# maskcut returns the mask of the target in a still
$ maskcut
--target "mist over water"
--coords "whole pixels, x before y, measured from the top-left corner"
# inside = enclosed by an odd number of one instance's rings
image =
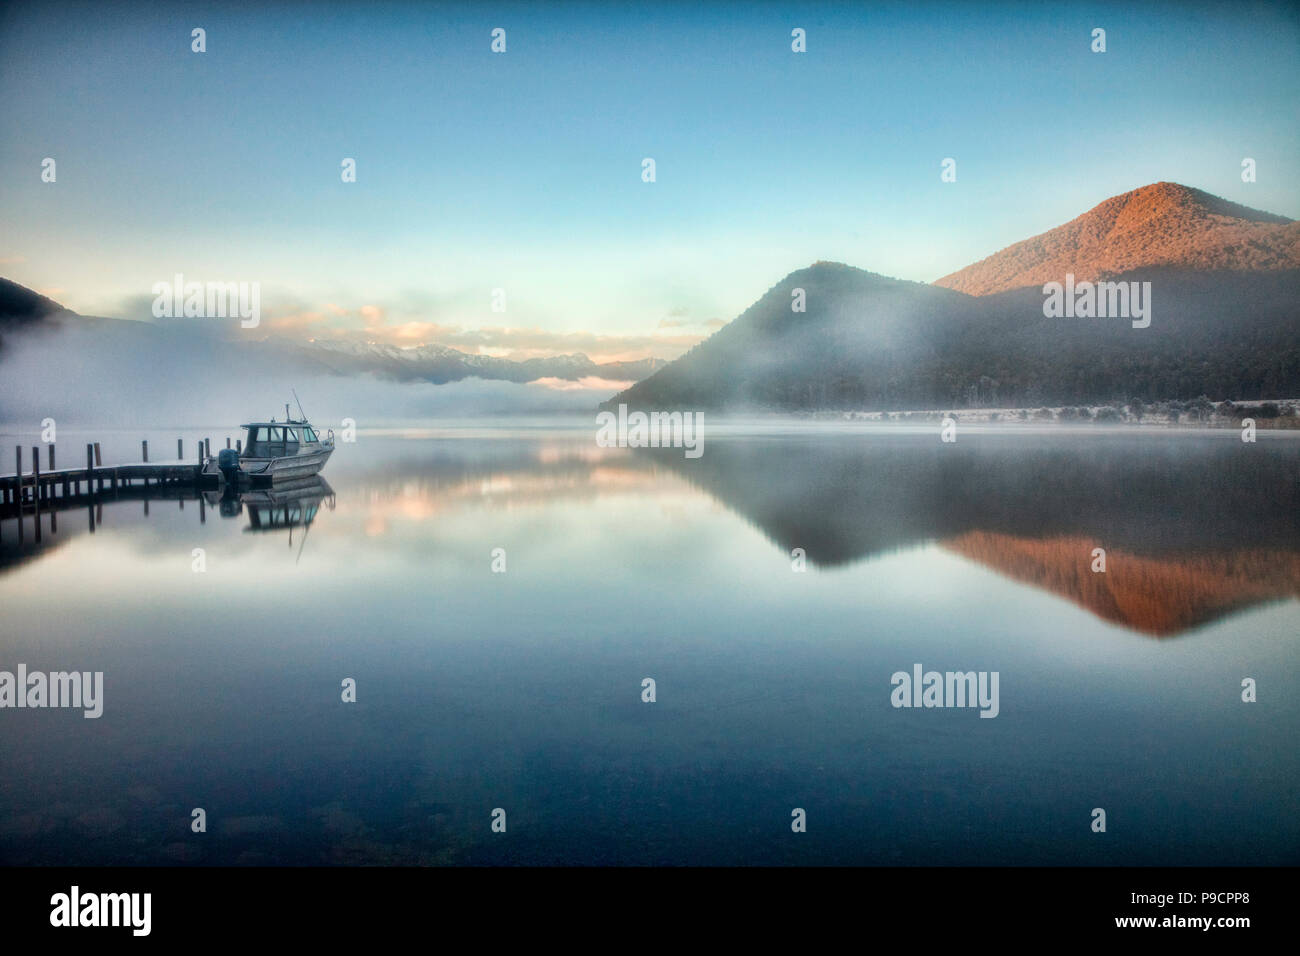
[[[425,420],[431,417],[493,417],[532,413],[575,414],[588,412],[612,392],[566,383],[566,389],[473,378],[442,384],[413,381],[397,383],[368,374],[340,374],[312,360],[292,343],[273,339],[258,341],[220,320],[196,319],[162,324],[77,318],[5,336],[0,344],[0,422],[39,422],[46,417],[78,426],[128,422],[139,428],[227,423],[226,428],[254,418],[282,415],[293,386],[313,420],[335,425],[345,417],[364,423]]]
[[[56,710],[11,710],[0,746],[0,861],[16,863],[503,863],[1258,864],[1294,862],[1300,849],[1293,804],[1300,763],[1290,739],[1299,716],[1300,544],[1296,483],[1300,438],[1271,432],[1245,447],[1234,431],[964,429],[956,446],[941,446],[933,430],[719,422],[695,461],[675,449],[598,448],[591,424],[540,421],[530,428],[434,421],[341,444],[319,486],[270,504],[254,497],[200,502],[105,500],[92,535],[85,509],[58,513],[58,531],[18,544],[14,519],[0,523],[0,668],[103,670],[106,702],[100,720]],[[894,709],[889,676],[917,664],[939,671],[998,671],[1002,682],[996,720],[967,709]],[[1106,807],[1111,838],[1089,832],[1091,808]],[[494,807],[508,811],[509,840],[489,830]],[[793,807],[808,810],[808,833],[790,838]],[[1258,679],[1260,703],[1241,703],[1240,681]],[[190,833],[191,808],[207,810],[209,833]],[[1108,550],[1107,574],[1089,571],[1094,545]],[[357,680],[357,703],[340,702],[340,681]],[[642,678],[657,680],[657,702],[641,702]],[[792,549],[806,551],[807,572],[792,572]],[[491,572],[496,547],[506,549],[507,572]],[[192,572],[192,549],[205,549],[206,572]],[[33,438],[4,429],[0,448]],[[124,455],[140,436],[119,432]]]

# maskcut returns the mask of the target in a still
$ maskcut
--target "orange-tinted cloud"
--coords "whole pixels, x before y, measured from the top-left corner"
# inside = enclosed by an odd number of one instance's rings
[[[606,379],[595,376],[588,376],[575,381],[549,377],[539,378],[528,384],[558,391],[571,391],[586,390],[615,393],[631,387],[636,382]]]
[[[585,331],[560,332],[537,327],[498,326],[474,328],[417,319],[396,322],[386,307],[370,303],[351,310],[331,301],[317,308],[304,306],[278,314],[275,309],[265,310],[262,327],[272,334],[320,339],[339,339],[408,347],[437,344],[471,354],[488,355],[517,361],[581,353],[598,363],[641,360],[651,358],[667,361],[675,359],[725,323],[715,319],[704,322],[665,317],[654,330],[638,333],[614,334]]]

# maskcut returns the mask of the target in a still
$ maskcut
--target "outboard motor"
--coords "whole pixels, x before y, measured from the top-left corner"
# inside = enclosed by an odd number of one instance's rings
[[[239,460],[240,453],[233,449],[227,448],[219,450],[218,459],[218,467],[228,484],[237,484],[240,473]]]

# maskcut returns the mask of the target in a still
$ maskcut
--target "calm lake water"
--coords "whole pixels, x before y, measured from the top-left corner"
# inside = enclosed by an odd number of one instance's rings
[[[0,669],[104,671],[104,716],[92,721],[70,710],[0,709],[0,862],[8,864],[1279,864],[1300,862],[1300,437],[1263,432],[1252,446],[1234,432],[963,430],[956,445],[941,445],[935,430],[794,426],[712,430],[697,461],[673,450],[598,448],[586,423],[579,427],[452,427],[362,435],[330,460],[324,486],[276,501],[133,500],[104,501],[92,534],[88,507],[43,517],[42,540],[0,521]],[[999,672],[999,715],[983,720],[974,708],[893,708],[891,674],[935,670]],[[137,459],[139,438],[174,449],[176,434],[98,433],[106,463]],[[9,471],[14,446],[38,435],[0,431]],[[190,832],[194,807],[206,809],[207,833]],[[792,809],[807,811],[807,833],[791,832]],[[1106,833],[1090,831],[1094,807],[1107,811]],[[1245,677],[1257,680],[1258,702],[1242,703]],[[356,679],[356,703],[341,701],[342,679]],[[507,832],[492,832],[493,808],[506,810]],[[1091,571],[1094,548],[1106,549],[1106,573]],[[656,680],[656,702],[641,701],[645,677]],[[505,549],[506,573],[492,572],[495,548]]]

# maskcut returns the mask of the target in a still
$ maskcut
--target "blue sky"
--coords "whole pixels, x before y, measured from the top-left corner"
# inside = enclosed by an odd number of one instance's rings
[[[380,4],[10,4],[0,21],[0,272],[86,313],[144,317],[158,280],[260,281],[268,327],[298,334],[353,333],[407,344],[427,340],[519,356],[580,349],[598,357],[671,354],[739,312],[787,273],[822,258],[925,282],[1068,220],[1111,195],[1162,179],[1300,219],[1300,19],[1283,5],[929,4]],[[507,29],[507,53],[490,53],[490,30]],[[958,182],[940,183],[942,158],[957,159]],[[791,28],[807,30],[808,53],[791,53]],[[207,53],[190,52],[190,29],[207,30]],[[1240,182],[1244,156],[1258,160],[1258,182]],[[340,182],[342,158],[357,159],[357,183]],[[1107,29],[1107,53],[1090,52],[1090,31]],[[56,158],[58,182],[41,183],[40,162]],[[641,182],[642,157],[656,159],[657,182]],[[491,311],[491,289],[506,289],[506,314]]]

